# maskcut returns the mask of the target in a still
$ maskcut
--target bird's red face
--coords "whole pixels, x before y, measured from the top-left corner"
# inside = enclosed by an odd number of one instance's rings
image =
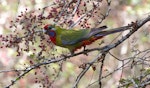
[[[49,35],[51,41],[55,44],[56,42],[56,34],[55,30],[56,30],[54,25],[51,25],[49,24],[44,26],[44,30],[43,30],[45,34]]]
[[[52,25],[48,24],[44,26],[44,30],[48,30],[50,28],[48,27]]]
[[[55,37],[56,35],[55,29],[56,30],[54,26],[55,25],[51,25],[49,24],[44,26],[44,30],[43,30],[45,34],[49,35],[51,37]]]
[[[48,24],[44,26],[44,30],[54,30],[55,26],[55,25]]]

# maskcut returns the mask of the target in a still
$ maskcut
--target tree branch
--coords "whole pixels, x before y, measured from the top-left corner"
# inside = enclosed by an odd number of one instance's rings
[[[103,47],[99,48],[87,49],[84,51],[77,53],[76,53],[72,55],[68,55],[58,58],[57,58],[50,60],[46,61],[48,62],[43,62],[35,64],[25,69],[27,70],[23,71],[25,72],[23,73],[14,80],[12,80],[11,84],[10,84],[6,87],[4,88],[8,88],[13,85],[20,79],[32,70],[41,66],[53,63],[55,63],[65,60],[70,59],[72,57],[77,56],[79,55],[88,53],[94,51],[99,51],[99,53],[97,57],[92,60],[92,61],[87,64],[86,65],[85,69],[82,70],[78,76],[74,85],[74,88],[76,88],[80,80],[83,76],[85,74],[95,61],[98,61],[98,59],[102,54],[103,53],[107,52],[112,49],[116,47],[127,39],[135,32],[147,22],[150,21],[150,16],[149,16],[144,19],[134,22],[133,22],[127,26],[123,26],[128,28],[130,27],[133,29],[125,36],[124,36],[119,40],[113,44],[107,45]],[[122,27],[118,28],[115,29],[122,29]]]

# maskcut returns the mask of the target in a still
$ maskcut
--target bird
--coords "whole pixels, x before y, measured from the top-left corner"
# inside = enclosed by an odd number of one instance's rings
[[[107,35],[119,32],[126,30],[128,30],[123,28],[121,29],[107,30],[103,30],[107,28],[107,26],[102,26],[97,28],[81,29],[77,30],[71,29],[66,29],[61,27],[54,24],[48,24],[46,25],[45,25],[43,30],[45,34],[49,36],[49,38],[54,45],[59,46],[65,48],[67,48],[73,55],[76,50],[82,48],[80,47],[84,47],[84,50],[86,45],[89,45],[97,40],[102,38]]]

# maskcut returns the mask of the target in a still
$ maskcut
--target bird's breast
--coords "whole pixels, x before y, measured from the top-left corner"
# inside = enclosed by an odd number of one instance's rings
[[[50,37],[50,39],[56,46],[56,37]]]

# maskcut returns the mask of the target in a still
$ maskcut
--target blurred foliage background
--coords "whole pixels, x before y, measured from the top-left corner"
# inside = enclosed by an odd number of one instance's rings
[[[64,63],[62,64],[62,68],[60,68],[61,63],[57,64],[53,64],[49,65],[49,67],[44,66],[39,69],[34,69],[36,70],[32,71],[16,83],[12,88],[36,88],[40,87],[43,88],[45,84],[49,84],[55,78],[55,82],[51,85],[53,85],[53,88],[70,88],[73,84],[75,79],[82,69],[78,67],[80,66],[80,65],[87,62],[93,58],[97,55],[97,52],[93,52],[88,55],[88,56],[84,55],[80,55],[72,58],[68,60]],[[133,21],[136,21],[137,19],[141,19],[150,14],[150,0],[112,0],[111,7],[111,11],[109,15],[104,21],[101,25],[107,25],[109,29],[119,27],[126,25],[127,25]],[[5,34],[10,34],[12,30],[8,27],[11,25],[11,20],[14,20],[18,15],[21,11],[25,11],[26,7],[30,10],[37,10],[38,8],[42,8],[50,4],[54,1],[50,0],[0,0],[0,34],[7,35]],[[29,52],[17,57],[15,49],[11,48],[0,48],[0,88],[2,88],[7,85],[10,84],[11,80],[13,79],[17,76],[17,72],[11,71],[11,69],[22,69],[30,65],[32,57]],[[137,52],[138,51],[142,51],[150,48],[150,23],[144,25],[141,29],[134,34],[126,41],[122,44],[115,48],[116,49],[111,50],[111,54],[112,54],[121,59],[129,58],[130,57],[134,56]],[[141,66],[137,65],[132,68],[130,62],[130,65],[123,69],[123,75],[121,70],[116,71],[112,74],[103,80],[103,88],[116,88],[116,87],[119,83],[120,77],[125,78],[131,78],[140,75]],[[80,83],[79,88],[84,88],[89,84],[95,81],[96,81],[97,76],[99,73],[99,64],[96,64],[97,70],[95,71],[91,68],[85,75],[83,79],[82,78]],[[122,65],[122,62],[119,61],[110,55],[107,55],[106,60],[103,71],[103,75],[107,75],[105,74],[112,72],[118,67]],[[116,37],[119,35],[125,35],[127,31],[121,33],[110,35],[108,36],[103,39],[104,43],[103,42],[102,46],[114,42]],[[98,46],[100,45],[98,43],[102,40],[99,40],[88,46],[88,48],[92,48]],[[89,87],[90,88],[97,88],[98,84],[99,83],[96,83]],[[145,67],[145,68],[149,68],[149,63]],[[59,72],[59,76],[57,77],[56,71],[57,72]],[[59,69],[61,69],[60,73],[59,71]],[[34,60],[32,60],[33,62],[34,64]]]

